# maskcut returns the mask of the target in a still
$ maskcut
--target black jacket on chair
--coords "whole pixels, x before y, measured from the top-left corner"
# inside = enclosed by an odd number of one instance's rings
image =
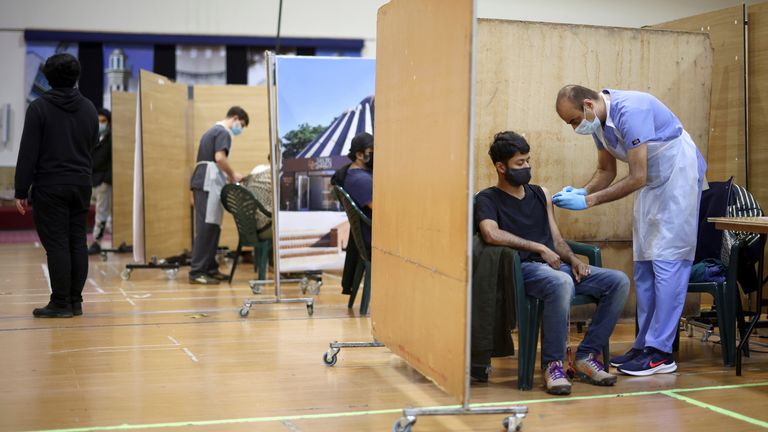
[[[514,344],[510,333],[516,325],[516,311],[514,282],[515,278],[514,257],[517,252],[513,248],[486,245],[479,235],[475,235],[473,241],[472,312],[472,329],[471,333],[472,353],[472,364],[489,365],[491,357],[502,357],[514,354]]]

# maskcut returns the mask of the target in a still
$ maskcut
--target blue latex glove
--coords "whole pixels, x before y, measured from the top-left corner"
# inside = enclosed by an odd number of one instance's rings
[[[564,187],[561,192],[573,192],[580,195],[586,196],[587,192],[585,188],[574,188],[574,187],[569,185],[569,186]]]
[[[583,210],[587,208],[585,195],[582,195],[575,192],[564,192],[562,191],[555,194],[552,199],[554,205],[565,209],[574,210]]]

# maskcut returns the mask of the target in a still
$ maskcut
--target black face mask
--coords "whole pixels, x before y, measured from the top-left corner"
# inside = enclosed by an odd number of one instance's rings
[[[374,156],[372,152],[369,154],[365,155],[363,161],[367,168],[371,170],[373,169],[374,160]]]
[[[529,183],[531,179],[531,167],[518,169],[507,168],[505,176],[506,181],[513,186],[519,186],[524,185]]]

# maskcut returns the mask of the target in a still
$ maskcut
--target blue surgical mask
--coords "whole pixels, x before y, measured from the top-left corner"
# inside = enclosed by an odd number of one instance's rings
[[[586,120],[586,108],[584,109],[585,117],[580,124],[576,127],[574,131],[578,134],[585,135],[590,135],[597,132],[601,126],[600,120],[595,113],[595,118],[591,121]]]
[[[105,123],[99,123],[99,134],[102,135],[106,133],[108,125]]]
[[[237,136],[241,134],[243,130],[240,124],[241,123],[234,123],[232,127],[231,131],[234,136]]]

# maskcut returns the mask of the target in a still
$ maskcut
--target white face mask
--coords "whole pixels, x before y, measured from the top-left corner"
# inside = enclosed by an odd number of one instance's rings
[[[601,128],[601,123],[599,119],[596,114],[592,121],[588,121],[586,118],[586,106],[584,110],[585,114],[585,117],[579,125],[574,130],[577,134],[586,135],[590,135],[597,132]]]

